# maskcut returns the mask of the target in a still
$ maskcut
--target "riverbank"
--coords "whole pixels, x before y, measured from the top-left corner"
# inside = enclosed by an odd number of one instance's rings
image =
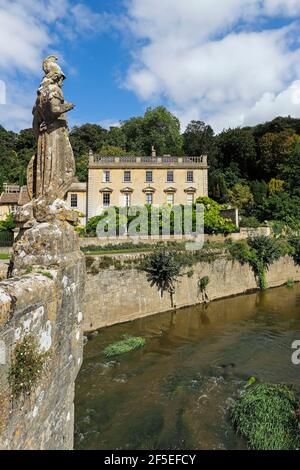
[[[84,305],[84,330],[88,332],[109,326],[142,318],[171,310],[170,296],[166,293],[161,297],[157,289],[150,286],[145,273],[135,268],[127,269],[117,269],[113,266],[106,269],[88,269]],[[247,263],[243,265],[238,262],[230,260],[222,256],[210,262],[202,262],[184,270],[185,274],[176,285],[174,297],[174,303],[178,309],[203,303],[205,300],[198,283],[204,277],[209,277],[209,283],[206,289],[206,295],[210,301],[238,295],[257,290],[257,281],[251,268]],[[273,264],[267,272],[267,283],[270,288],[284,285],[289,281],[300,282],[300,266],[296,266],[291,257],[285,256]]]

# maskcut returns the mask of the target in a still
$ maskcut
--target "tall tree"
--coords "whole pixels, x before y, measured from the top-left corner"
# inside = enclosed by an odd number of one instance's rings
[[[255,141],[251,131],[239,128],[234,129],[229,129],[224,131],[216,137],[219,154],[219,163],[224,169],[233,163],[237,164],[244,178],[252,179],[256,172],[256,162],[257,158]]]
[[[170,154],[173,155],[183,155],[183,140],[180,131],[180,121],[164,107],[160,106],[156,108],[148,108],[144,116],[130,119],[121,124],[126,136],[126,148],[127,152],[139,153],[143,155],[150,155],[152,145],[154,145],[158,155]]]
[[[124,150],[126,150],[126,135],[124,131],[121,127],[118,127],[112,126],[107,133],[105,139],[107,145],[115,147],[118,147]]]

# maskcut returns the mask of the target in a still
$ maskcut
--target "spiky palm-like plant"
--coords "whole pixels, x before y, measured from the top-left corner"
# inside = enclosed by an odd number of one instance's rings
[[[147,273],[147,280],[151,283],[151,287],[155,285],[158,289],[162,297],[164,292],[168,292],[170,295],[172,309],[174,305],[173,301],[173,297],[175,290],[174,284],[180,276],[180,265],[176,259],[175,254],[164,250],[157,250],[145,259],[142,265],[142,269]]]

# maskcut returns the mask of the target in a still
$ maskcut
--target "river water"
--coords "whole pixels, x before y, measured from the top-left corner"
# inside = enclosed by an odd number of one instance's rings
[[[151,449],[179,450],[190,449],[243,449],[247,446],[234,432],[228,418],[228,409],[239,390],[250,376],[255,376],[261,381],[300,385],[300,366],[293,365],[291,359],[293,341],[300,340],[300,283],[291,288],[284,287],[253,294],[217,301],[205,306],[201,305],[181,310],[175,314],[165,313],[132,322],[103,329],[91,337],[84,349],[84,361],[76,384],[75,407],[75,449]],[[109,344],[120,339],[123,334],[144,336],[147,342],[144,348],[121,356],[114,360],[106,360],[102,350]]]

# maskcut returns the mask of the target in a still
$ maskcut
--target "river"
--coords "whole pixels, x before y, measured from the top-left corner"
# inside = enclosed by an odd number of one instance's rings
[[[91,335],[84,349],[84,361],[76,383],[75,406],[75,449],[150,449],[180,450],[189,449],[245,449],[246,445],[235,433],[228,418],[228,409],[239,390],[251,375],[262,381],[300,385],[300,367],[291,364],[292,342],[300,339],[300,283],[292,288],[283,287],[266,291],[217,301],[205,306],[201,305],[180,310],[176,314],[166,313],[103,329]],[[103,349],[109,344],[120,339],[125,334],[146,337],[146,347],[111,360],[105,359]]]

